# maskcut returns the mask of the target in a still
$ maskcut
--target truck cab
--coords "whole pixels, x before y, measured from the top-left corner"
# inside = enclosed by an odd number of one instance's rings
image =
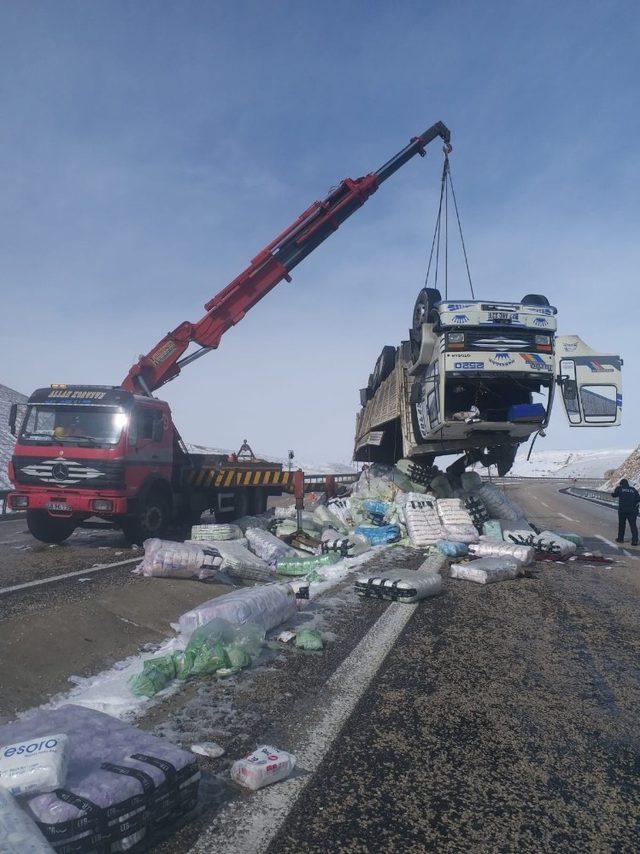
[[[20,428],[16,431],[17,411],[12,412],[12,428],[18,435],[9,473],[16,490],[9,497],[11,509],[26,511],[28,527],[37,538],[46,542],[62,542],[80,523],[93,515],[118,522],[128,534],[127,526],[141,525],[149,536],[164,529],[172,513],[172,485],[176,450],[170,408],[165,402],[109,386],[75,386],[58,384],[36,390],[28,400]]]
[[[438,291],[422,289],[417,301],[409,339],[396,348],[384,347],[366,389],[361,390],[362,409],[357,418],[354,459],[395,463],[402,455],[430,464],[437,456],[461,453],[460,467],[473,462],[497,465],[500,474],[508,473],[520,443],[548,425],[556,392],[560,391],[570,426],[615,426],[621,422],[621,358],[598,354],[576,336],[557,336],[557,311],[543,295],[527,295],[520,303],[484,300],[454,301],[442,300]]]

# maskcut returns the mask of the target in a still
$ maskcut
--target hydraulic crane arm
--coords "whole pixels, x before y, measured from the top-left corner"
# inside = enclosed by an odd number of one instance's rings
[[[283,279],[290,281],[290,271],[330,235],[376,191],[378,187],[416,154],[425,155],[424,147],[439,136],[450,151],[450,130],[440,121],[419,136],[413,138],[409,144],[376,171],[354,180],[347,178],[321,202],[315,202],[291,225],[257,255],[243,272],[205,305],[206,315],[196,323],[184,322],[170,332],[131,368],[122,384],[123,388],[137,393],[150,394],[178,375],[183,366],[218,346],[224,333],[243,318],[246,313]],[[202,348],[183,358],[184,353],[193,342]]]

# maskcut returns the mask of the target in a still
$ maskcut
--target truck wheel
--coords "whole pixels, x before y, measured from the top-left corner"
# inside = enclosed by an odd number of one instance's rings
[[[46,511],[38,510],[27,510],[27,525],[30,532],[34,537],[42,542],[53,544],[58,544],[63,542],[72,534],[77,524],[72,519],[55,518],[50,516]]]
[[[422,288],[419,293],[415,303],[412,318],[412,324],[409,331],[414,361],[419,357],[422,343],[422,329],[423,323],[430,322],[432,317],[435,304],[442,300],[439,290],[432,288]]]
[[[157,492],[151,492],[139,499],[139,505],[134,513],[122,522],[122,529],[126,539],[131,543],[142,544],[146,539],[155,538],[162,538],[166,531],[170,520],[170,512],[168,504],[162,495]]]

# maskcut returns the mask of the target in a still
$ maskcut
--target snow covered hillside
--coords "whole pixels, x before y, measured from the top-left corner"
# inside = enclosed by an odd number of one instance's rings
[[[0,492],[10,489],[11,485],[8,479],[7,468],[12,452],[15,441],[9,430],[8,423],[10,407],[12,403],[23,403],[27,400],[26,396],[1,384],[0,385]]]
[[[631,484],[637,488],[640,488],[640,446],[632,450],[603,485],[602,488],[606,490],[613,489],[618,483],[620,479],[627,478]]]
[[[530,461],[526,461],[526,452],[519,453],[509,476],[586,478],[601,479],[609,472],[618,468],[631,453],[629,449],[613,449],[611,450],[585,450],[581,451],[555,450],[533,452]]]

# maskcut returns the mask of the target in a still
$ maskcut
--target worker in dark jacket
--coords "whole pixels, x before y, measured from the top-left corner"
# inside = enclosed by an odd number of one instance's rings
[[[620,543],[624,542],[626,523],[629,523],[632,538],[631,545],[638,546],[638,535],[637,520],[640,503],[640,493],[633,487],[629,483],[627,479],[622,479],[612,494],[613,498],[618,498],[618,536],[616,542]]]

